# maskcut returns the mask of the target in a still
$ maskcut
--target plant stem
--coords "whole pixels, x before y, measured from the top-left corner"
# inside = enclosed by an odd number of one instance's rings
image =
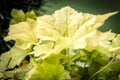
[[[115,60],[115,56],[114,56],[111,61],[107,64],[101,69],[99,70],[91,76],[88,80],[92,80],[92,78],[93,78],[99,73],[105,69]]]
[[[67,66],[70,71],[71,67],[70,69],[71,62],[71,58],[70,49],[68,47],[67,52],[68,61]]]

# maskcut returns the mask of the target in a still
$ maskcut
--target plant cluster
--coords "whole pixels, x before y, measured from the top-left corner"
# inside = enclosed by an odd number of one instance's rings
[[[3,37],[6,36],[7,32],[8,33],[9,24],[12,18],[11,13],[12,9],[19,9],[17,10],[21,9],[25,12],[27,12],[33,10],[37,13],[35,14],[39,14],[39,15],[45,11],[41,8],[44,4],[46,2],[42,0],[18,0],[20,1],[12,0],[0,0],[0,45],[1,43],[0,48],[0,54],[10,49],[10,47],[8,47],[13,45],[13,42],[12,41],[6,42],[4,41]]]
[[[35,16],[33,11],[25,14],[21,11],[16,14],[13,13],[17,10],[13,10],[12,14],[14,19],[11,22],[8,35],[5,39],[6,41],[13,40],[15,41],[15,45],[7,52],[6,52],[0,56],[0,77],[1,79],[22,80],[119,80],[120,78],[120,34],[117,34],[110,31],[102,32],[98,30],[99,27],[103,25],[106,19],[113,15],[117,13],[118,12],[114,12],[101,15],[95,15],[87,13],[78,12],[71,8],[71,7],[68,6],[56,11],[55,12],[55,13],[51,15]]]

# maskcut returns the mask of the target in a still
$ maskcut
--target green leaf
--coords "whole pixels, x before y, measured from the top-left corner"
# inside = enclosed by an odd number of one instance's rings
[[[31,12],[27,12],[25,15],[27,20],[27,18],[30,18],[35,20],[36,18],[36,13],[35,15],[34,11],[29,11]]]
[[[27,18],[34,19],[35,21],[36,17],[36,13],[35,15],[34,11],[29,11],[31,12],[24,13],[23,10],[12,9],[11,14],[11,15],[13,18],[10,22],[10,24],[15,24],[21,22],[23,22],[27,20]]]
[[[105,65],[109,62],[111,57],[113,57],[112,53],[109,52],[109,50],[103,47],[99,47],[94,51],[93,52],[91,56],[91,60],[92,60],[101,64],[101,65]]]
[[[25,80],[64,80],[67,74],[67,72],[65,71],[63,66],[59,64],[52,64],[44,62],[45,63],[39,64],[38,64],[30,71],[29,72],[26,77]]]
[[[21,22],[17,24],[11,25],[10,26],[8,36],[4,39],[9,40],[15,40],[16,44],[15,45],[20,48],[25,49],[26,49],[30,48],[32,44],[33,44],[37,41],[34,31],[34,23],[35,25],[34,20],[28,19],[28,22]]]
[[[96,62],[92,62],[90,67],[88,68],[88,72],[90,76],[91,76],[100,69],[101,65],[101,64]]]
[[[7,68],[14,68],[17,64],[19,67],[20,64],[23,60],[28,54],[26,53],[28,52],[24,50],[16,47],[15,47],[11,48],[11,49],[9,53],[11,59],[9,63]]]
[[[99,46],[104,46],[102,47],[108,46],[105,44],[109,42],[109,40],[112,40],[115,36],[117,34],[110,32],[112,31],[102,32],[96,30],[94,35],[93,36],[86,39],[87,45],[86,43],[86,48],[88,51],[92,51],[98,47]]]
[[[120,34],[118,34],[112,41],[112,48],[109,50],[114,52],[116,53],[119,53],[120,51]]]
[[[101,77],[105,77],[106,79],[113,80],[113,79],[118,80],[118,76],[120,72],[120,64],[119,63],[120,61],[115,61],[113,62],[106,68],[99,73],[100,78]]]
[[[4,78],[13,78],[15,73],[14,70],[9,71],[5,71],[5,70],[10,69],[14,69],[15,66],[19,66],[20,64],[27,55],[28,55],[26,51],[18,48],[17,47],[13,47],[13,49],[12,47],[10,51],[5,53],[0,56],[0,71],[1,75],[4,75],[0,77],[1,79],[1,77]]]
[[[54,42],[52,41],[44,41],[40,43],[33,48],[33,50],[32,54],[35,54],[33,55],[37,57],[47,55],[47,53],[51,51],[54,47]]]
[[[23,11],[21,10],[13,9],[11,12],[11,16],[14,18],[15,22],[15,23],[23,21],[25,21],[25,15]],[[13,21],[12,22],[13,24]]]
[[[0,57],[0,72],[2,72],[6,70],[9,63],[11,57],[10,52],[5,52],[7,53],[3,53]]]
[[[15,70],[14,77],[15,80],[24,80],[24,79],[26,75],[32,68],[33,67],[32,64],[28,63],[29,64],[24,64],[17,69]]]
[[[10,78],[12,80],[14,79],[14,73],[16,72],[12,71],[6,71],[3,73],[3,77],[1,78],[5,79],[9,79]]]
[[[37,26],[38,28],[37,32],[36,30],[37,36],[37,37],[44,40],[46,39],[56,41],[56,39],[61,38],[63,38],[60,36],[67,37],[71,40],[71,42],[70,40],[71,46],[72,48],[77,49],[81,48],[85,48],[90,42],[86,41],[87,38],[91,38],[91,39],[98,34],[97,29],[99,27],[103,24],[106,19],[115,14],[117,13],[115,12],[102,15],[95,15],[87,13],[79,13],[73,9],[67,6],[68,7],[65,7],[59,10],[55,11],[55,13],[51,15],[46,15],[38,17],[37,21],[39,25]],[[110,36],[111,35],[112,37],[112,33],[110,34],[109,33],[111,33],[109,32],[102,35],[106,35],[106,37],[104,36],[106,39],[107,37],[108,33]],[[98,39],[100,42],[101,40],[100,38],[100,40]],[[65,41],[64,43],[66,43]]]

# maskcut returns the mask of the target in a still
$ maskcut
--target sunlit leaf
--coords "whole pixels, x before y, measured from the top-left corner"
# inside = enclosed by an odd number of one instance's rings
[[[23,49],[26,49],[30,47],[30,45],[35,43],[36,42],[36,38],[34,32],[34,23],[35,25],[34,20],[28,19],[28,22],[21,22],[17,24],[11,25],[10,26],[8,36],[4,39],[9,40],[15,40],[16,44],[16,46],[18,46]]]

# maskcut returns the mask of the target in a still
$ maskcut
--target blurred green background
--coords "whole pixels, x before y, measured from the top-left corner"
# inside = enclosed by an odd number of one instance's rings
[[[45,3],[49,6],[43,6],[43,10],[44,8],[48,13],[52,14],[54,11],[59,9],[65,6],[70,6],[75,9],[79,11],[80,12],[90,13],[95,14],[102,14],[110,12],[119,11],[119,13],[109,18],[105,23],[100,29],[100,30],[105,31],[110,30],[111,28],[112,32],[119,33],[120,33],[120,0],[44,0],[48,3]]]

